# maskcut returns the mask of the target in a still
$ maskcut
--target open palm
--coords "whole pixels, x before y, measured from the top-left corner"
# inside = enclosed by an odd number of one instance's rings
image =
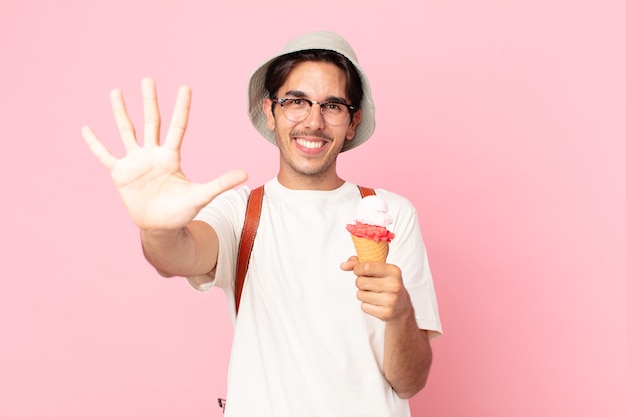
[[[179,89],[171,123],[165,141],[160,145],[160,118],[154,80],[144,79],[142,83],[142,92],[144,104],[144,142],[142,147],[138,144],[133,126],[128,116],[121,92],[117,90],[111,91],[111,102],[116,122],[127,154],[121,159],[114,158],[89,127],[84,127],[82,131],[83,137],[92,152],[110,172],[113,180],[132,219],[138,227],[145,230],[158,229],[177,229],[186,226],[204,206],[220,193],[237,185],[246,180],[247,175],[244,171],[236,170],[230,171],[207,183],[199,184],[190,182],[182,172],[180,164],[180,149],[187,124],[191,99],[191,90],[184,86]]]

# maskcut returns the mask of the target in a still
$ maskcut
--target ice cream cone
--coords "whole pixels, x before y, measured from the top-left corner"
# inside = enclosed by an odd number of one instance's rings
[[[385,262],[388,254],[388,241],[375,241],[370,239],[358,237],[354,235],[351,235],[356,252],[360,262]]]

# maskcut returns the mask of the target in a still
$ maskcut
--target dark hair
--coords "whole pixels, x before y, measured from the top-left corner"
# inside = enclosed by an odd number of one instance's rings
[[[342,70],[346,77],[348,100],[356,109],[360,108],[361,101],[363,96],[362,82],[358,72],[352,62],[344,56],[336,52],[330,50],[316,49],[307,50],[294,52],[283,55],[273,60],[268,67],[265,79],[265,88],[270,98],[276,98],[276,94],[278,90],[284,83],[290,72],[297,64],[307,61],[328,62],[334,64]]]

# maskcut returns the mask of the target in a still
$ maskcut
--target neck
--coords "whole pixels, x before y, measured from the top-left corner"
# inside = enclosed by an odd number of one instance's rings
[[[314,190],[327,191],[337,189],[346,182],[334,173],[333,175],[323,174],[310,175],[299,173],[290,173],[288,174],[282,171],[278,174],[277,178],[280,184],[287,188],[297,190]]]

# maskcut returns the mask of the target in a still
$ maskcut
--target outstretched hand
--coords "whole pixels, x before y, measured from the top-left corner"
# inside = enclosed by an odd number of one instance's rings
[[[191,99],[191,89],[185,86],[179,88],[171,123],[164,141],[160,144],[160,119],[155,82],[151,79],[143,79],[142,84],[142,92],[144,107],[144,138],[143,147],[138,144],[133,124],[129,118],[121,92],[114,89],[110,95],[112,107],[116,123],[126,150],[126,155],[122,158],[115,158],[97,138],[93,131],[87,126],[82,129],[82,135],[91,151],[110,172],[113,180],[132,219],[138,227],[145,230],[164,229],[178,229],[186,226],[204,206],[221,193],[247,180],[246,172],[239,170],[230,171],[207,183],[201,184],[193,183],[183,174],[180,164],[180,151],[183,138],[187,125]]]

